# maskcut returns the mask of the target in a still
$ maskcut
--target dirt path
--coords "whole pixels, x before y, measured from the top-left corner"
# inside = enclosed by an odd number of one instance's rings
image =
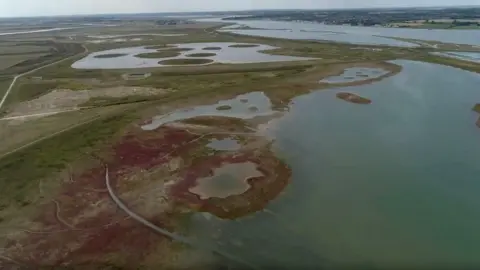
[[[78,108],[63,110],[59,111],[42,113],[32,114],[23,115],[8,117],[0,118],[0,121],[11,120],[22,119],[26,119],[32,117],[36,117],[47,116],[62,113],[74,111],[78,111],[79,110],[89,108],[87,107],[83,108]]]
[[[26,75],[32,74],[33,73],[44,68],[49,67],[54,65],[68,60],[72,58],[77,56],[79,54],[75,54],[75,55],[68,57],[52,63],[45,65],[40,67],[21,74],[15,76],[12,81],[4,96],[3,97],[0,102],[0,109],[2,108],[7,98],[14,86],[18,79]],[[83,45],[81,46],[84,48],[84,52],[81,53],[84,54],[88,53],[88,48]]]

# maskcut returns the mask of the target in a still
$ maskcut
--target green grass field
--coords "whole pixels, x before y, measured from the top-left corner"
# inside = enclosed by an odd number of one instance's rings
[[[0,200],[0,207],[13,203],[23,204],[28,203],[28,195],[32,188],[38,184],[38,180],[42,179],[55,172],[61,171],[69,163],[75,160],[85,152],[98,148],[107,143],[111,143],[113,138],[117,132],[134,119],[134,115],[129,113],[135,108],[135,104],[106,109],[97,109],[97,111],[91,111],[83,120],[74,115],[52,116],[57,118],[76,119],[76,121],[71,121],[70,125],[76,124],[89,118],[95,120],[84,125],[79,126],[9,155],[0,159],[0,169],[2,173],[0,176],[0,185],[5,193]],[[60,128],[60,124],[52,123]],[[100,118],[94,118],[100,115]]]

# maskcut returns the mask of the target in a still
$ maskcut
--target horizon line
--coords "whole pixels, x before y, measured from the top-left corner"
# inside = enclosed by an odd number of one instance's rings
[[[0,20],[5,19],[43,18],[56,17],[61,17],[98,16],[133,15],[143,15],[166,14],[191,14],[214,13],[239,12],[266,11],[285,11],[320,10],[324,11],[335,10],[348,10],[383,9],[387,10],[390,9],[405,9],[428,8],[480,8],[480,5],[444,5],[442,6],[399,6],[385,7],[379,6],[363,7],[341,8],[301,8],[297,9],[293,8],[267,8],[249,9],[227,10],[217,10],[195,11],[162,11],[154,12],[114,13],[89,13],[67,14],[39,15],[11,16],[13,17],[5,16],[0,16]]]

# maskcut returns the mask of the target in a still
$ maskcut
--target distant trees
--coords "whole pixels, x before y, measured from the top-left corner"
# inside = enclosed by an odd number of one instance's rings
[[[320,11],[316,10],[308,11],[301,11],[289,10],[262,12],[250,14],[252,16],[246,17],[231,17],[226,19],[248,20],[257,19],[264,19],[286,21],[300,21],[323,22],[326,24],[340,25],[347,24],[354,26],[361,25],[369,26],[378,25],[386,25],[398,23],[403,27],[411,27],[407,22],[415,22],[421,24],[444,24],[447,26],[453,26],[475,25],[479,22],[471,18],[480,18],[480,8],[468,8],[464,9],[452,8],[447,8],[443,9],[421,10],[402,10],[385,10],[387,11],[362,9],[356,10],[328,10]],[[401,23],[407,23],[402,26]]]
[[[454,20],[452,23],[452,25],[457,26],[463,26],[478,25],[478,23],[474,21],[462,21]]]

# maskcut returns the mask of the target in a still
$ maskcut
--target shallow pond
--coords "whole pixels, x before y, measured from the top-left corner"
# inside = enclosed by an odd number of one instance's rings
[[[237,34],[277,38],[308,40],[325,40],[346,43],[350,43],[364,45],[383,45],[407,47],[417,47],[417,44],[387,38],[368,35],[359,35],[347,33],[339,33],[324,31],[325,32],[316,31],[318,32],[304,31],[278,30],[242,30],[236,29],[230,30],[220,30]]]
[[[419,266],[433,268],[438,265],[461,265],[468,268],[477,268],[480,264],[478,253],[480,249],[480,180],[480,131],[474,124],[479,115],[470,109],[480,100],[480,75],[449,67],[410,61],[394,61],[403,66],[403,71],[397,75],[369,85],[317,91],[295,98],[284,116],[272,122],[269,134],[274,138],[274,152],[292,168],[293,179],[282,195],[275,200],[263,211],[241,219],[230,221],[199,215],[192,217],[192,233],[202,241],[260,267],[271,269],[318,269],[322,266],[334,268],[363,265],[372,269],[415,268]],[[335,95],[341,91],[366,95],[376,101],[370,105],[361,106],[338,100]]]
[[[240,149],[241,148],[241,144],[236,140],[234,139],[228,138],[226,139],[212,139],[207,146],[209,148],[219,151],[235,151]]]
[[[332,76],[324,79],[319,82],[325,83],[329,83],[333,84],[340,83],[348,83],[378,78],[389,73],[388,71],[383,69],[377,68],[356,67],[350,68],[345,69],[343,74],[336,76]]]
[[[232,117],[244,119],[249,119],[258,116],[270,115],[274,113],[270,99],[262,92],[253,92],[248,94],[238,96],[232,99],[219,101],[218,103],[210,105],[199,106],[188,109],[174,111],[174,112],[164,115],[160,115],[153,118],[151,123],[142,126],[142,129],[147,130],[153,130],[167,123],[202,116],[219,116]],[[220,110],[217,108],[224,106],[229,109]],[[251,109],[252,106],[256,106],[256,110]]]
[[[203,200],[211,198],[226,198],[230,196],[243,194],[251,187],[247,180],[265,175],[256,169],[257,165],[251,162],[246,162],[244,163],[238,163],[226,164],[213,170],[213,176],[197,179],[197,185],[189,189],[190,193],[196,194]]]
[[[255,47],[241,48],[229,47],[233,45],[238,45],[238,43],[202,43],[172,44],[178,48],[192,49],[191,50],[180,52],[180,56],[161,58],[140,58],[135,56],[144,53],[153,53],[159,51],[156,49],[148,49],[144,46],[140,47],[123,48],[103,51],[90,54],[84,58],[74,63],[72,67],[78,69],[115,69],[138,68],[160,67],[169,65],[158,64],[160,60],[184,59],[191,59],[186,55],[201,53],[216,53],[212,56],[201,57],[204,59],[209,59],[214,61],[212,63],[238,64],[245,63],[275,62],[286,61],[295,61],[308,60],[312,58],[295,57],[265,54],[260,51],[275,49],[275,47],[259,44]],[[122,57],[112,58],[97,58],[96,56],[105,54],[126,54]],[[203,50],[209,47],[219,47],[220,49],[215,51]]]

